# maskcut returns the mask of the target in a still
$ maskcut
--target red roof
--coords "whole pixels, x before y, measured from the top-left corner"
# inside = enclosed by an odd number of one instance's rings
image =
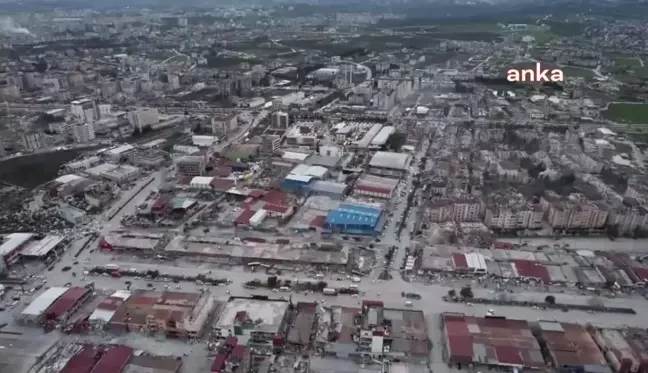
[[[461,253],[453,253],[452,256],[455,268],[458,268],[463,269],[468,268],[468,265],[467,260],[465,255]]]
[[[263,197],[266,193],[264,191],[260,190],[251,190],[248,192],[248,196],[250,197],[259,198]]]
[[[162,196],[156,200],[152,207],[152,209],[160,209],[164,208],[171,199],[171,196],[167,195],[163,196]]]
[[[83,287],[73,287],[68,290],[52,305],[45,311],[46,317],[50,320],[54,320],[59,318],[65,314],[81,300],[85,296],[90,292],[90,289]]]
[[[505,364],[516,365],[520,366],[524,365],[524,361],[521,355],[521,350],[514,346],[495,346],[495,350],[497,357],[498,362]]]
[[[229,189],[234,186],[234,181],[229,179],[220,178],[214,177],[210,183],[210,184],[214,189],[222,191]]]
[[[638,267],[636,266],[631,268],[634,273],[639,279],[641,281],[648,281],[648,268],[642,267]]]
[[[513,260],[519,276],[525,278],[530,278],[539,279],[546,283],[550,283],[550,277],[547,268],[543,265],[534,261],[528,260]]]
[[[209,174],[210,176],[227,177],[231,174],[232,168],[227,166],[221,166],[214,168]]]
[[[376,186],[360,184],[361,185],[356,185],[355,188],[357,190],[363,191],[371,193],[389,194],[393,193],[391,188],[387,188]]]
[[[282,214],[287,212],[289,210],[289,206],[266,203],[263,207],[263,209],[271,212],[280,213]]]
[[[225,364],[227,358],[227,354],[225,353],[219,353],[216,357],[212,365],[211,370],[212,373],[219,373],[223,368]]]
[[[309,226],[312,227],[322,228],[324,227],[326,222],[327,216],[319,215],[321,216],[317,216],[310,222]]]
[[[288,194],[284,192],[276,190],[271,190],[260,199],[268,203],[278,205],[283,205],[287,204],[288,198]]]
[[[193,176],[182,176],[177,182],[177,184],[182,185],[189,185],[191,181],[193,178]]]
[[[78,353],[70,358],[67,362],[64,367],[59,373],[90,373],[95,364],[96,347],[93,345],[87,344],[89,345],[84,345],[82,350]]]
[[[120,373],[129,362],[133,354],[133,349],[126,346],[115,346],[106,351],[90,373]]]
[[[236,345],[233,349],[229,357],[231,359],[239,359],[243,358],[248,355],[248,351],[246,347],[241,345]]]
[[[236,346],[238,341],[236,337],[234,336],[230,336],[226,339],[225,344],[226,345],[232,347]]]
[[[248,224],[250,219],[255,213],[255,211],[249,210],[243,210],[243,211],[235,220],[235,224]]]

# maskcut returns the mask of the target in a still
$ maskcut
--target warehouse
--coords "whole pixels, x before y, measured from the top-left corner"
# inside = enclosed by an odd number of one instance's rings
[[[308,190],[309,186],[313,179],[313,176],[307,176],[290,174],[284,178],[281,184],[282,189],[288,192],[304,192]]]
[[[195,189],[204,189],[208,190],[212,188],[211,184],[214,178],[213,177],[197,176],[192,178],[190,182],[190,188]]]
[[[377,175],[392,177],[402,178],[407,171],[411,156],[410,154],[404,153],[387,152],[379,151],[374,154],[369,164],[369,173]]]
[[[32,240],[25,245],[20,254],[24,258],[27,260],[33,260],[37,259],[42,260],[46,257],[56,249],[58,248],[62,250],[62,248],[64,245],[64,237],[55,235],[49,235],[39,240]]]
[[[582,326],[578,324],[562,323],[551,321],[539,321],[540,338],[546,346],[548,357],[555,367],[558,373],[576,372],[589,373],[611,373],[610,367],[590,333]]]
[[[34,299],[22,312],[20,318],[21,321],[27,323],[36,323],[40,321],[41,317],[50,306],[59,299],[62,295],[68,291],[68,288],[64,287],[51,287]]]
[[[93,325],[107,325],[118,309],[124,302],[130,298],[132,292],[124,290],[119,290],[102,300],[100,304],[96,308],[89,317],[88,321]]]
[[[373,198],[391,199],[394,195],[394,193],[399,183],[398,179],[387,178],[368,174],[364,174],[355,182],[354,194],[360,196],[365,196]]]
[[[20,252],[25,245],[35,236],[30,233],[12,233],[3,237],[2,243],[0,246],[0,256],[5,265],[8,267],[14,264],[19,260]],[[1,268],[5,266],[0,265]]]
[[[35,338],[31,335],[13,335],[8,332],[0,336],[0,372],[7,373],[24,373],[31,372],[50,356],[55,353],[58,339],[50,335],[42,335]]]
[[[533,335],[528,322],[524,320],[513,320],[500,317],[485,317],[485,318],[470,316],[460,313],[443,313],[442,320],[445,336],[445,353],[450,363],[454,364],[459,368],[477,365],[485,367],[510,367],[540,369],[546,365],[538,342]]]
[[[99,244],[99,249],[103,251],[125,250],[142,251],[140,250],[152,251],[161,241],[163,237],[163,234],[155,233],[144,233],[130,232],[125,234],[119,233],[109,233],[101,238]]]
[[[371,144],[371,142],[376,135],[380,132],[383,127],[383,125],[379,123],[375,123],[364,135],[355,145],[359,148],[368,148]]]
[[[320,166],[311,166],[304,164],[300,164],[293,168],[288,175],[309,176],[319,179],[323,179],[327,177],[329,173],[327,168]]]
[[[379,224],[383,211],[378,208],[369,206],[354,204],[349,204],[345,203],[330,211],[328,214],[326,222],[326,228],[336,232],[363,235],[375,235],[379,230]]]
[[[370,144],[374,146],[380,147],[385,145],[393,133],[395,133],[395,127],[391,126],[384,126],[380,131],[372,140]]]
[[[67,321],[72,314],[77,311],[82,304],[92,295],[93,291],[92,286],[87,286],[85,287],[74,287],[70,288],[46,310],[44,314],[46,323],[52,325],[61,322]]]
[[[348,192],[349,187],[347,184],[330,181],[325,181],[317,180],[312,182],[310,186],[310,191],[312,195],[326,196],[338,200],[343,199]]]

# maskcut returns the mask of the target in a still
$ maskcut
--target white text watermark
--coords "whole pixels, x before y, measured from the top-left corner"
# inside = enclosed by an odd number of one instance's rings
[[[562,70],[557,68],[551,69],[542,68],[541,64],[537,62],[534,69],[529,68],[527,69],[509,69],[507,72],[507,80],[510,82],[530,82],[534,83],[539,82],[564,82],[564,74]]]

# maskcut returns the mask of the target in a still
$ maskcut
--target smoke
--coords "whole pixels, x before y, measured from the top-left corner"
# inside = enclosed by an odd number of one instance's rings
[[[0,33],[9,34],[23,34],[25,35],[36,36],[30,32],[27,28],[21,27],[16,27],[14,24],[12,19],[8,17],[3,17],[5,18],[0,18]]]

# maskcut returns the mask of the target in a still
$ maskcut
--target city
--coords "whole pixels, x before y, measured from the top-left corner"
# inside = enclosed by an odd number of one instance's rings
[[[59,0],[48,3],[0,1],[0,373],[333,373],[444,373],[529,370],[562,373],[648,373],[648,320],[641,311],[648,306],[648,90],[646,7],[643,3],[493,2],[258,2],[222,4],[190,3],[81,4]]]

